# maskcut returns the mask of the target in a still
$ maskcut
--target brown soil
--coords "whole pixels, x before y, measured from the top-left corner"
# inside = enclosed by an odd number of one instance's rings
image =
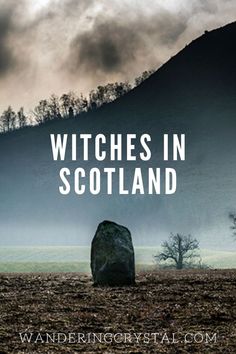
[[[71,353],[131,353],[236,353],[236,270],[203,270],[201,271],[166,271],[137,275],[137,286],[121,288],[93,288],[90,276],[75,273],[47,274],[0,274],[0,306],[1,310],[0,333],[0,353]],[[21,343],[19,332],[33,333],[32,341],[38,339],[36,343]],[[96,333],[103,343],[88,343],[89,333]],[[80,338],[86,339],[87,343],[68,343],[69,333],[76,333],[71,335],[70,342],[80,333]],[[58,338],[67,340],[67,343],[42,343],[42,341],[57,341]],[[100,333],[111,333],[104,337],[108,341],[112,339],[113,343],[105,343],[104,339]],[[114,337],[116,341],[126,340],[126,343],[114,343]],[[194,342],[186,344],[185,339]],[[45,335],[50,333],[52,340]],[[173,332],[175,341],[179,343],[173,343]],[[65,334],[58,337],[59,332]],[[132,343],[127,342],[130,338]],[[160,333],[155,335],[150,333]]]

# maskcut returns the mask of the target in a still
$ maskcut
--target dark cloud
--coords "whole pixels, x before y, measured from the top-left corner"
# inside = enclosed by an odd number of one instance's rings
[[[37,43],[34,43],[34,37],[39,27],[47,23],[53,23],[55,13],[53,8],[47,8],[38,12],[37,16],[30,18],[27,17],[27,9],[29,1],[27,0],[9,0],[8,2],[0,0],[0,76],[4,77],[10,73],[20,71],[31,66],[32,57],[29,55],[33,47],[37,46]]]
[[[218,1],[204,0],[197,0],[199,1],[194,1],[193,8],[195,13],[198,12],[208,13],[212,14],[216,13],[218,9],[217,2]],[[227,0],[224,2],[229,1],[233,1],[231,0]]]
[[[144,70],[158,67],[181,49],[193,39],[200,35],[206,30],[212,29],[233,21],[236,17],[236,5],[235,0],[192,0],[182,0],[178,2],[173,0],[147,2],[143,0],[113,0],[109,2],[92,0],[50,0],[46,3],[34,0],[0,0],[0,97],[1,111],[7,105],[32,107],[38,100],[48,96],[52,93],[60,94],[66,91],[73,90],[86,93],[98,85],[111,81],[124,80],[132,80]]]
[[[79,32],[76,37],[71,41],[70,50],[68,54],[68,66],[72,72],[77,71],[81,66],[93,72],[100,71],[106,73],[115,73],[126,72],[127,66],[134,65],[138,65],[139,61],[146,57],[153,64],[156,60],[156,67],[159,63],[156,57],[156,52],[158,45],[163,44],[168,45],[176,41],[185,30],[187,25],[187,20],[180,16],[176,18],[171,14],[166,11],[163,11],[157,15],[151,16],[148,20],[144,18],[138,13],[130,20],[123,18],[122,22],[119,18],[103,18],[95,21],[91,29],[85,32]],[[148,69],[148,62],[147,67],[142,69]],[[149,51],[151,46],[152,52]]]
[[[187,16],[179,15],[178,17],[171,15],[167,14],[163,15],[158,21],[158,27],[156,30],[158,31],[160,42],[162,45],[166,45],[168,46],[173,44],[178,40],[182,33],[186,30],[187,26],[188,19]]]
[[[89,8],[91,8],[96,2],[96,0],[79,0],[81,1],[75,0],[67,0],[65,1],[60,1],[60,5],[56,2],[54,6],[58,8],[59,5],[60,7],[60,10],[66,18],[77,17],[80,15]]]
[[[16,60],[13,54],[12,48],[10,47],[9,40],[9,36],[11,32],[13,26],[12,19],[12,13],[10,7],[4,7],[4,5],[1,9],[0,14],[0,76],[3,76],[15,66],[16,62]]]
[[[106,23],[99,24],[95,24],[92,30],[81,34],[78,34],[71,44],[68,59],[71,61],[70,66],[71,70],[76,70],[81,65],[85,66],[89,70],[95,71],[99,70],[103,72],[118,72],[124,69],[125,63],[134,60],[134,52],[139,44],[139,36],[131,31],[127,25],[120,25],[116,23],[107,21]]]

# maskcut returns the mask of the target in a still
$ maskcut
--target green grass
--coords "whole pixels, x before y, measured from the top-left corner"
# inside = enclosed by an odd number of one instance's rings
[[[86,272],[90,272],[90,247],[71,246],[31,247],[20,247],[0,247],[0,272]],[[236,251],[216,251],[203,249],[200,253],[203,262],[213,268],[236,268]],[[160,247],[135,247],[136,270],[147,269],[154,266],[153,256],[160,251]]]
[[[85,262],[4,262],[0,262],[0,272],[10,272],[8,273],[17,272],[22,272],[26,273],[31,272],[77,272],[90,273],[89,263]]]
[[[224,269],[231,268],[236,268],[236,251],[220,251],[206,250],[204,249],[200,252],[203,262],[209,265],[213,268],[226,268]]]

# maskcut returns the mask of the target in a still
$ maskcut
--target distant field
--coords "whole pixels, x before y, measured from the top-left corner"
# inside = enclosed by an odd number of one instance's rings
[[[0,272],[86,272],[90,272],[90,267],[89,263],[90,257],[90,247],[72,246],[52,246],[50,247],[0,247]],[[236,268],[236,251],[224,251],[202,250],[201,251],[202,262],[208,265],[212,268]],[[161,249],[157,247],[136,247],[135,252],[136,266],[137,270],[146,269],[154,266],[153,256]]]

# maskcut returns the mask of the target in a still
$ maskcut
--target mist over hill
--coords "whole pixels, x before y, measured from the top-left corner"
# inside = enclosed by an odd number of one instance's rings
[[[0,136],[0,216],[1,245],[37,244],[87,245],[93,236],[98,223],[105,219],[110,219],[127,226],[131,230],[135,245],[157,245],[172,232],[190,233],[200,240],[201,247],[228,249],[236,246],[232,240],[228,213],[236,208],[236,51],[235,46],[236,22],[222,28],[206,33],[185,48],[139,86],[114,102],[103,106],[95,111],[83,114],[77,119],[54,121],[36,127],[26,128]],[[59,179],[58,174],[60,167],[68,166],[72,170],[79,166],[89,169],[93,167],[126,167],[128,180],[134,167],[175,167],[178,175],[178,183],[177,192],[173,195],[133,195],[103,194],[96,196],[88,194],[78,196],[72,193],[65,197],[58,192]],[[91,156],[88,162],[71,162],[70,149],[67,149],[67,158],[65,162],[56,162],[52,160],[50,137],[51,133],[58,134],[90,134],[133,133],[139,136],[143,133],[149,133],[151,137],[152,159],[148,162],[139,161],[133,162],[98,162]],[[186,133],[186,161],[170,162],[162,162],[162,135],[166,133]]]

